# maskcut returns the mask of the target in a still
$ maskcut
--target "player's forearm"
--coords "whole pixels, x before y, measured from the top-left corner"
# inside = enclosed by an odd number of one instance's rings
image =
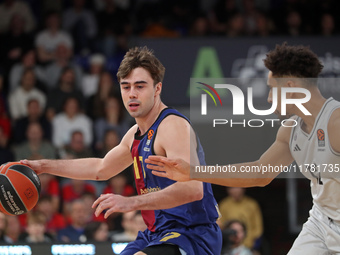
[[[101,167],[102,163],[101,159],[97,158],[83,158],[85,159],[65,160],[41,160],[39,161],[41,169],[41,172],[48,173],[54,175],[75,179],[90,180],[102,180],[106,178],[101,175]]]
[[[176,183],[162,190],[134,197],[134,202],[135,210],[156,210],[167,209],[175,207],[191,202],[203,199],[203,183],[196,181],[191,181],[184,183]]]

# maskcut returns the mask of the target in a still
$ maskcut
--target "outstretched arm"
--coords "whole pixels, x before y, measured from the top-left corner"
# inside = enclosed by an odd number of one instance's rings
[[[103,159],[99,158],[90,158],[66,160],[21,160],[21,162],[30,166],[39,174],[44,173],[75,179],[90,180],[105,180],[119,173],[129,166],[132,162],[129,145],[132,144],[133,135],[136,128],[132,127],[126,134],[119,145],[112,149]]]
[[[290,128],[282,127],[279,130],[275,141],[272,145],[257,161],[232,165],[236,168],[236,172],[228,172],[223,174],[223,178],[198,178],[198,180],[224,186],[237,187],[241,187],[264,186],[271,182],[280,172],[271,172],[269,171],[265,172],[261,171],[257,172],[242,172],[245,167],[253,167],[259,169],[263,168],[263,166],[273,166],[271,167],[280,166],[289,166],[293,161],[289,148]],[[148,167],[153,170],[153,174],[158,176],[180,181],[186,181],[190,179],[190,170],[193,174],[197,165],[191,164],[180,159],[170,159],[165,157],[155,156],[151,156],[145,161],[149,164]]]

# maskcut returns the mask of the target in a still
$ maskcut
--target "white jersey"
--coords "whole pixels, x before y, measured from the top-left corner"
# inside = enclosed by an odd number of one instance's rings
[[[290,150],[303,175],[304,175],[311,180],[311,191],[314,205],[325,215],[333,220],[340,222],[340,153],[335,152],[331,147],[330,142],[330,138],[328,135],[328,124],[331,114],[338,108],[340,108],[340,103],[332,98],[329,98],[324,104],[315,120],[315,121],[312,131],[308,134],[302,130],[303,119],[297,118],[298,125],[292,129],[290,140]]]

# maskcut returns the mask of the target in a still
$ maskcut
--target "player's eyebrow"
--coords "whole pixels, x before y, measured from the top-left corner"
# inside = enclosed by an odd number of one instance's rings
[[[146,84],[147,82],[143,80],[139,81],[137,81],[133,84]]]
[[[138,81],[134,82],[134,84],[146,84],[147,82],[143,80]],[[130,84],[130,82],[124,81],[119,84],[124,85]]]

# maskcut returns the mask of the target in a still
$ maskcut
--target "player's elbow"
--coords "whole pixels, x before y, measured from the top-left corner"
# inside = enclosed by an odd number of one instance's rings
[[[191,194],[190,195],[188,201],[189,199],[189,202],[199,201],[203,199],[203,192],[196,191],[198,192],[195,192]]]
[[[200,187],[196,189],[192,192],[191,193],[191,199],[189,200],[193,201],[197,201],[202,200],[204,195],[203,188]]]
[[[111,177],[108,174],[108,172],[101,159],[98,159],[98,161],[96,165],[96,166],[95,170],[96,168],[95,175],[96,173],[95,180],[101,181],[100,180],[104,181],[102,180],[107,180]]]

